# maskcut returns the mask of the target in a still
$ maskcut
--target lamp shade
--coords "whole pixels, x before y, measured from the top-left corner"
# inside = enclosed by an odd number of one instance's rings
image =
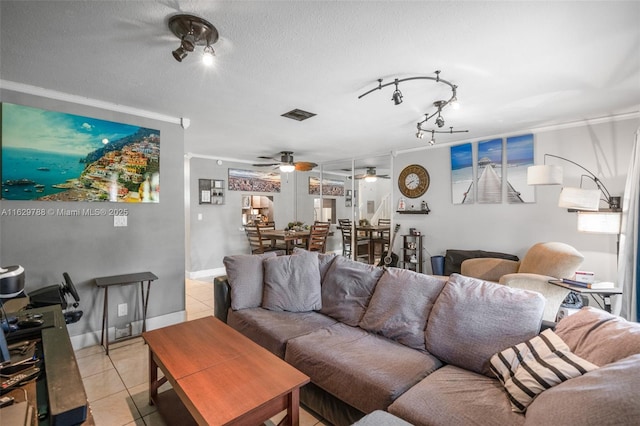
[[[528,167],[527,172],[527,185],[555,185],[562,184],[563,178],[563,170],[561,167],[553,165],[537,165]]]
[[[597,212],[578,212],[578,218],[577,223],[578,231],[583,232],[613,234],[619,234],[621,226],[621,212],[603,211]]]
[[[595,190],[570,187],[564,187],[561,192],[558,205],[560,207],[577,210],[598,211],[600,199],[600,190],[595,189]]]

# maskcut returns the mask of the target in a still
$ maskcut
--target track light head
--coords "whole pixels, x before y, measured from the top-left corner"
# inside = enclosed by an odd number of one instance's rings
[[[445,124],[445,122],[443,118],[439,114],[435,121],[437,126],[440,128],[442,128]]]
[[[393,99],[395,105],[401,105],[403,96],[398,87],[399,82],[397,78],[395,81],[395,90],[392,95],[392,101]]]
[[[397,89],[393,92],[392,99],[393,100],[395,105],[399,105],[401,104],[403,100],[401,99],[403,98],[402,93],[398,90]]]
[[[419,129],[416,133],[416,137],[419,139],[422,139],[424,137],[424,133],[420,130]]]
[[[204,64],[209,66],[213,64],[215,53],[214,49],[209,45],[207,45],[204,49],[203,55],[202,58]]]
[[[182,62],[182,60],[186,57],[188,53],[185,50],[182,45],[180,47],[172,52],[173,56],[178,62]]]

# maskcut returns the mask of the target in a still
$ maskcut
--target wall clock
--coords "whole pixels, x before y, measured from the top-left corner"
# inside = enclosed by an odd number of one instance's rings
[[[408,198],[417,198],[423,195],[428,189],[430,182],[430,177],[428,171],[423,167],[414,163],[404,168],[400,174],[398,180],[398,185],[401,193]]]

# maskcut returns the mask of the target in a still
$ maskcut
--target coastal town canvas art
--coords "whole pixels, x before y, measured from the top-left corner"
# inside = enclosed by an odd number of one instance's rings
[[[127,124],[8,103],[2,103],[1,165],[2,198],[9,200],[141,202],[159,203],[160,183],[160,131]]]

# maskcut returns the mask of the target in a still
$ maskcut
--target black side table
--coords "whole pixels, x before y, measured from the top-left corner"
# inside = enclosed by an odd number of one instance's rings
[[[565,283],[561,280],[549,280],[548,283],[565,288],[580,294],[591,294],[599,296],[603,302],[603,306],[605,311],[611,313],[611,301],[610,299],[612,295],[622,294],[623,290],[620,288],[614,288],[592,289],[575,285],[572,285]]]
[[[96,286],[100,288],[104,288],[104,302],[102,326],[101,339],[101,345],[105,346],[106,355],[109,354],[108,319],[108,290],[110,286],[119,285],[126,285],[140,283],[141,299],[143,305],[142,332],[146,332],[146,316],[151,282],[158,279],[156,275],[150,272],[137,273],[118,275],[96,278],[95,279]],[[137,336],[137,335],[119,339],[118,341],[130,339]],[[144,282],[147,281],[146,297],[145,295]]]

